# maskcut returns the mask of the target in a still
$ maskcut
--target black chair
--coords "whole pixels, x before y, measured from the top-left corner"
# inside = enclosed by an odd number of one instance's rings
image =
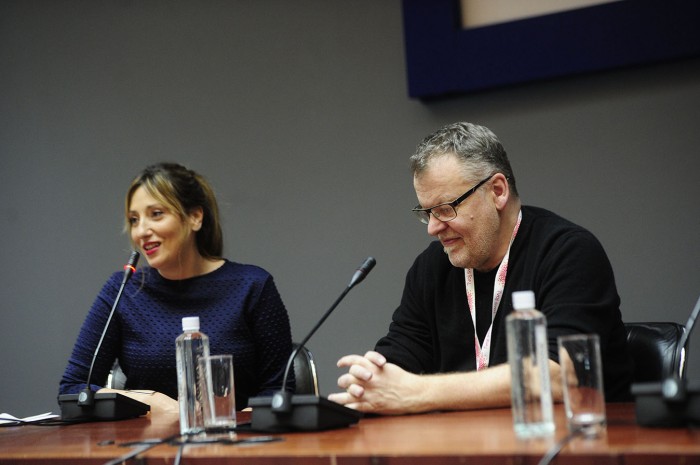
[[[311,394],[319,396],[319,388],[316,368],[312,353],[304,345],[295,357],[293,366],[296,384],[295,394]],[[293,350],[298,347],[298,343],[293,343]]]
[[[667,322],[637,322],[635,323],[625,323],[628,345],[634,364],[634,383],[661,381],[666,377],[671,375],[683,378],[685,374],[686,357],[688,342],[683,348],[679,345],[686,328],[682,324]]]
[[[105,387],[113,389],[117,389],[124,390],[126,382],[126,377],[121,368],[118,359],[114,361],[111,371],[108,376],[107,382]]]

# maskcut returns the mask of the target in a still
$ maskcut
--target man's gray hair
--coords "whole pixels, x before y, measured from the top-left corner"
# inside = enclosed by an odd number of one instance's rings
[[[454,154],[463,165],[465,178],[476,181],[498,172],[502,173],[507,178],[512,194],[518,196],[515,180],[505,149],[492,131],[485,127],[465,122],[458,122],[443,127],[427,137],[418,145],[414,154],[410,157],[411,169],[414,177],[419,177],[428,166],[432,159],[448,154]]]

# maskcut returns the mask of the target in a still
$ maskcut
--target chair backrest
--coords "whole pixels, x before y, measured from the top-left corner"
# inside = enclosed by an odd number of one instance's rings
[[[295,394],[310,394],[319,395],[319,388],[316,368],[312,353],[304,346],[299,351],[295,357],[293,366],[296,384]],[[293,343],[293,350],[298,347],[298,343]]]
[[[107,382],[105,387],[113,389],[124,389],[126,382],[126,377],[121,368],[118,359],[114,361],[111,371],[108,376]]]
[[[667,322],[640,322],[636,323],[625,323],[627,334],[628,347],[634,363],[634,383],[661,381],[665,376],[673,375],[681,378],[685,376],[685,370],[687,347],[680,347],[680,341],[686,329],[682,324]]]

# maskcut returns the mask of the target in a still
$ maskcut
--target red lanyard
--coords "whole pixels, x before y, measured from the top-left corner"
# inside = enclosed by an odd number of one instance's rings
[[[517,234],[522,218],[522,212],[520,211],[518,217],[509,245],[506,255],[499,266],[496,275],[494,285],[492,308],[492,317],[490,325],[482,345],[480,345],[476,330],[476,316],[474,276],[473,269],[469,268],[465,270],[466,290],[469,309],[474,326],[474,339],[476,359],[476,366],[478,371],[489,366],[491,339],[493,324],[504,290],[508,266],[509,255],[512,244]]]

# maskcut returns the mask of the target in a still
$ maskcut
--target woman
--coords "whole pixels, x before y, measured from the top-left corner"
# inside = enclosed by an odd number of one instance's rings
[[[126,376],[126,390],[152,390],[177,399],[175,339],[182,332],[181,321],[184,316],[200,316],[201,331],[209,335],[211,354],[233,354],[237,409],[246,408],[249,396],[270,395],[281,387],[283,372],[292,348],[290,325],[287,312],[270,274],[256,266],[239,264],[222,258],[223,242],[216,199],[207,181],[195,172],[177,164],[161,163],[149,167],[133,180],[126,196],[126,225],[133,247],[145,257],[149,266],[138,270],[127,284],[96,359],[91,380],[92,390],[99,390],[105,382],[116,358]],[[124,274],[118,271],[107,281],[94,303],[83,325],[60,384],[60,394],[77,393],[85,386],[92,357]]]

